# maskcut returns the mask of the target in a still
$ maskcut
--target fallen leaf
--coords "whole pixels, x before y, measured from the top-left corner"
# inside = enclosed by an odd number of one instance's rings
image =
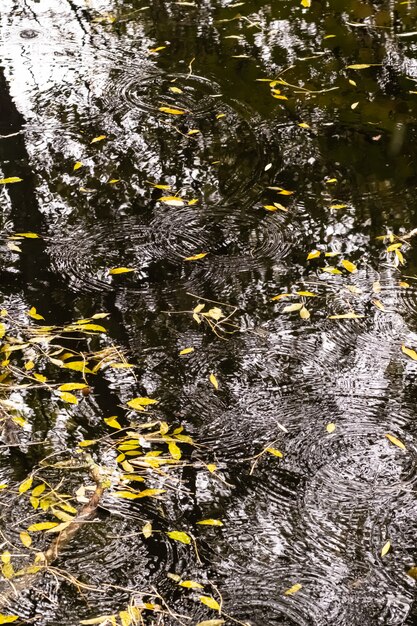
[[[357,314],[352,311],[349,312],[344,314],[336,315],[332,315],[327,318],[329,319],[358,319],[363,318],[366,316]]]
[[[195,349],[192,347],[182,349],[179,353],[179,355],[186,355],[191,353],[194,352]]]
[[[63,392],[59,394],[61,399],[65,402],[73,404],[78,404],[78,400],[76,396],[74,394],[67,392]]]
[[[220,612],[221,608],[219,604],[215,599],[210,596],[200,596],[200,601],[211,609],[216,610]]]
[[[196,524],[200,525],[219,526],[217,527],[223,526],[223,522],[221,520],[215,519],[205,519],[197,522],[196,523]]]
[[[199,260],[205,257],[208,253],[204,252],[206,253],[199,253],[195,255],[188,257],[184,258],[185,261],[192,261]]]
[[[205,588],[201,584],[194,581],[189,580],[186,580],[179,582],[179,586],[186,588],[193,589],[201,589]]]
[[[19,619],[19,617],[17,616],[10,615],[0,614],[0,624],[12,623]]]
[[[336,210],[338,209],[347,208],[348,206],[348,205],[342,203],[338,204],[333,204],[328,208]]]
[[[300,318],[305,320],[310,318],[310,313],[306,307],[304,305],[300,310],[299,312]]]
[[[197,623],[196,626],[221,626],[226,622],[222,619],[215,619],[213,620],[207,620]]]
[[[174,540],[187,545],[191,543],[191,538],[187,533],[180,531],[170,531],[166,533],[168,537]]]
[[[37,311],[35,307],[33,307],[29,310],[28,315],[30,318],[37,320],[44,320],[45,318],[39,314],[38,315]]]
[[[56,522],[41,522],[30,525],[28,528],[28,531],[33,532],[48,530],[56,527],[59,524]]]
[[[292,304],[285,306],[282,312],[285,313],[293,312],[296,311],[300,311],[303,307],[304,306],[300,303],[294,303],[296,304]]]
[[[384,557],[389,551],[391,547],[391,545],[390,541],[387,541],[383,547],[381,551],[381,556]]]
[[[283,593],[286,595],[292,595],[298,592],[302,587],[303,586],[299,583],[295,584],[290,588],[288,589]]]
[[[103,420],[109,427],[114,428],[120,429],[122,427],[121,426],[117,418],[117,417],[114,416],[114,417],[103,418],[105,419]]]
[[[59,386],[58,389],[61,391],[67,391],[80,390],[88,387],[89,386],[84,383],[67,383]]]
[[[21,543],[26,547],[30,547],[32,543],[32,539],[28,532],[24,531],[19,534],[19,535]]]
[[[307,260],[315,259],[316,258],[320,257],[321,253],[321,252],[317,250],[312,250],[307,256]]]
[[[4,178],[0,179],[0,184],[8,184],[22,182],[20,181],[24,180],[18,177],[10,177],[8,178]]]
[[[402,449],[406,449],[406,447],[404,443],[394,436],[390,434],[385,434],[385,437],[392,443],[398,447]]]
[[[29,490],[32,486],[33,482],[33,477],[31,476],[28,478],[20,484],[18,490],[20,494],[22,494]]]
[[[167,107],[160,107],[159,110],[161,112],[173,115],[184,115],[187,111],[175,108]]]
[[[379,66],[382,64],[354,64],[352,65],[348,65],[347,68],[348,69],[360,70],[369,68],[370,67]]]
[[[149,522],[147,522],[142,528],[142,532],[145,538],[148,538],[152,536],[153,529],[152,528],[152,524]]]
[[[335,431],[336,427],[337,426],[333,423],[329,423],[326,425],[326,429],[329,434],[333,433]]]
[[[77,171],[78,169],[82,168],[84,164],[82,162],[78,161],[74,164],[73,169],[73,171]]]
[[[417,361],[417,353],[415,350],[408,348],[403,344],[401,348],[402,352],[408,356],[412,359]]]
[[[282,452],[274,448],[270,447],[268,447],[265,451],[272,455],[277,457],[282,458],[283,456]]]
[[[185,202],[182,198],[175,196],[163,196],[158,200],[170,206],[176,206],[180,207],[184,206]]]
[[[209,379],[212,384],[215,388],[217,391],[219,387],[218,382],[216,377],[212,372],[209,377]]]
[[[135,272],[135,269],[133,268],[121,267],[116,267],[118,268],[113,268],[108,270],[108,273],[111,275],[116,275],[126,273]]]
[[[342,259],[341,264],[345,269],[351,273],[355,273],[357,272],[357,268],[355,264],[347,260],[343,260]]]
[[[107,138],[108,137],[104,135],[100,135],[92,139],[90,143],[93,144],[101,141]]]
[[[153,399],[146,397],[138,397],[136,398],[131,400],[126,403],[129,407],[134,409],[137,410],[143,411],[144,409],[143,407],[151,405],[158,403],[158,400]]]

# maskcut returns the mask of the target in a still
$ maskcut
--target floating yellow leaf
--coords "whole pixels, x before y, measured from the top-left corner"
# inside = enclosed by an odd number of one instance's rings
[[[67,383],[60,385],[58,388],[59,390],[64,392],[68,391],[79,390],[89,387],[84,383]]]
[[[168,537],[174,540],[187,545],[191,543],[191,538],[187,533],[180,531],[170,531],[166,533]]]
[[[399,284],[400,287],[403,288],[409,288],[410,286],[410,284],[404,281],[400,281]]]
[[[221,520],[215,519],[206,519],[196,522],[196,524],[201,525],[217,526],[218,527],[223,526],[223,522]]]
[[[68,369],[85,373],[93,373],[87,366],[86,362],[82,361],[73,361],[73,362],[62,364],[61,367]]]
[[[78,404],[78,400],[76,396],[74,394],[67,392],[61,392],[60,394],[60,398],[65,402],[73,404]]]
[[[338,275],[342,273],[340,270],[333,266],[327,266],[320,269],[323,270],[321,271],[335,275]]]
[[[194,581],[189,580],[185,580],[180,582],[179,581],[179,586],[190,589],[201,589],[205,588],[201,584]]]
[[[215,599],[210,596],[200,596],[200,601],[211,609],[216,610],[220,612],[221,608],[219,604]]]
[[[381,301],[377,299],[373,299],[372,302],[373,305],[377,308],[382,311],[385,311],[385,307]]]
[[[56,527],[59,524],[56,522],[39,522],[41,523],[36,523],[31,525],[28,527],[28,531],[33,532],[48,530]]]
[[[22,494],[29,490],[32,486],[33,482],[33,477],[31,476],[28,478],[20,484],[18,490],[20,494]]]
[[[190,135],[192,135],[200,133],[200,130],[196,129],[190,129],[187,134]]]
[[[195,255],[188,257],[184,258],[185,261],[192,261],[201,259],[205,257],[208,253],[204,252],[205,253],[199,253]]]
[[[30,239],[34,239],[39,238],[39,235],[35,234],[37,233],[30,232],[27,232],[23,233],[17,233],[16,232],[15,237],[21,237]]]
[[[392,443],[398,447],[402,449],[406,449],[406,447],[404,443],[394,436],[390,434],[386,434],[385,437]]]
[[[354,64],[352,65],[348,65],[347,68],[348,69],[360,70],[370,68],[368,67],[380,66],[380,64]]]
[[[390,541],[387,541],[383,547],[381,551],[381,555],[382,557],[386,555],[389,551],[391,547],[391,545]]]
[[[407,572],[407,574],[415,580],[417,580],[417,568],[416,566],[412,566]]]
[[[343,260],[342,259],[341,264],[345,269],[351,273],[355,273],[357,272],[357,268],[355,264],[347,260]]]
[[[349,291],[353,294],[357,295],[362,293],[362,290],[357,287],[353,285],[346,285],[346,289]]]
[[[306,307],[304,306],[300,309],[299,313],[300,317],[305,320],[310,318],[310,313]]]
[[[359,101],[355,102],[351,104],[351,109],[354,110],[356,109],[359,104]]]
[[[44,320],[44,317],[37,313],[37,311],[35,307],[32,307],[29,311],[27,315],[36,320]]]
[[[307,260],[315,259],[316,258],[320,257],[321,253],[321,252],[317,250],[312,250],[307,256]]]
[[[73,169],[73,171],[77,171],[78,169],[82,168],[84,164],[82,162],[78,161],[74,164]]]
[[[24,531],[19,534],[19,535],[21,543],[26,547],[30,547],[32,543],[32,539],[28,532]]]
[[[108,137],[104,135],[100,135],[92,139],[90,143],[93,144],[102,141]]]
[[[336,209],[334,210],[345,208],[349,207],[348,206],[348,205],[341,203],[339,204],[334,204],[330,205],[329,209]]]
[[[267,210],[272,212],[276,211],[278,207],[277,207],[274,205],[264,205],[263,208]]]
[[[212,372],[209,377],[209,379],[212,384],[217,391],[219,387],[218,382],[216,377]]]
[[[93,445],[97,443],[97,441],[95,440],[83,440],[78,443],[79,448],[80,447],[88,447]]]
[[[109,621],[112,626],[116,624],[116,619],[115,621],[116,616],[107,614],[108,615],[102,615],[98,617],[85,620],[81,620],[79,623],[84,626],[104,625],[108,625]]]
[[[136,410],[143,411],[145,406],[153,405],[154,404],[158,403],[158,400],[152,399],[148,397],[138,397],[131,400],[126,403],[129,407]]]
[[[300,128],[309,129],[310,127],[307,123],[301,122],[303,123],[298,123],[298,125]]]
[[[167,107],[160,107],[159,109],[161,112],[173,115],[184,115],[187,111],[175,108]]]
[[[314,292],[304,291],[297,291],[296,294],[300,296],[307,297],[317,297],[317,294],[313,293]]]
[[[303,586],[299,583],[298,583],[296,584],[295,584],[284,592],[285,595],[292,595],[298,592],[302,587]]]
[[[210,473],[214,473],[216,471],[217,467],[217,465],[213,464],[207,464],[207,466],[206,466]]]
[[[45,483],[41,483],[41,484],[35,487],[32,491],[32,496],[34,497],[38,497],[45,491],[46,487]]]
[[[192,347],[182,349],[179,353],[179,355],[186,355],[191,353],[194,352],[194,348]]]
[[[113,417],[104,418],[104,422],[110,427],[120,429],[121,427],[120,423],[118,421],[117,417],[113,416]]]
[[[387,252],[391,252],[396,250],[402,247],[403,244],[399,242],[400,243],[394,243],[388,246],[387,248]]]
[[[300,311],[303,307],[304,306],[300,303],[293,303],[295,304],[286,305],[283,310],[283,313],[287,313],[291,312]]]
[[[8,184],[22,182],[20,181],[24,180],[18,177],[10,177],[8,178],[4,178],[0,179],[0,184]]]
[[[121,490],[123,491],[117,491],[112,493],[113,496],[119,498],[131,500],[137,499],[140,495],[137,493],[125,490]]]
[[[176,93],[179,94],[183,93],[183,90],[179,88],[174,86],[170,86],[169,89],[172,93]]]
[[[333,423],[329,423],[326,425],[326,429],[329,434],[333,433],[335,431],[336,427],[337,426]]]
[[[198,623],[196,626],[221,626],[226,622],[222,619],[215,619],[213,620],[206,620]]]
[[[301,0],[301,5],[306,8],[310,8],[311,4],[311,0]]]
[[[282,458],[283,456],[282,452],[274,448],[270,447],[269,446],[266,450],[268,453],[279,458]]]
[[[408,348],[403,344],[401,348],[402,352],[408,356],[412,359],[417,361],[417,353],[415,350]]]
[[[12,623],[19,619],[18,616],[8,615],[0,614],[0,624]]]
[[[145,538],[148,538],[152,536],[152,532],[153,532],[152,526],[150,522],[147,522],[142,528],[142,532]]]
[[[117,275],[125,273],[135,272],[135,269],[133,268],[121,267],[116,267],[118,268],[113,268],[107,271],[111,275]]]
[[[0,339],[4,337],[6,331],[6,327],[4,323],[0,323]]]
[[[181,459],[182,454],[181,450],[178,445],[174,442],[170,442],[168,445],[168,449],[170,454],[173,458],[177,460]]]
[[[180,207],[184,206],[185,202],[182,198],[175,196],[164,196],[158,199],[160,201],[170,206],[176,206]]]

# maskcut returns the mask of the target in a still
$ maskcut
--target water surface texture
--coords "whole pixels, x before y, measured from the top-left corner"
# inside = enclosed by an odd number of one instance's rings
[[[0,482],[9,486],[1,495],[1,536],[18,569],[26,557],[17,534],[40,517],[17,488],[48,454],[74,458],[79,441],[105,438],[89,450],[97,462],[117,471],[104,417],[117,416],[127,427],[125,403],[136,396],[159,399],[140,420],[161,421],[193,438],[195,446],[183,444],[181,462],[168,476],[153,472],[146,487],[167,489],[163,497],[128,500],[105,494],[94,520],[86,524],[59,556],[54,568],[0,610],[37,626],[73,626],[98,616],[117,615],[117,624],[194,625],[207,619],[254,626],[412,626],[417,618],[414,578],[408,573],[417,562],[417,353],[417,336],[417,31],[417,5],[411,1],[295,0],[198,0],[187,2],[164,0],[1,0],[0,17],[0,178],[19,177],[22,182],[0,185],[2,235],[0,265],[2,306],[20,320],[32,306],[53,326],[107,311],[106,333],[89,339],[91,349],[120,345],[134,369],[105,369],[88,379],[92,392],[73,406],[43,388],[0,389],[27,421],[24,431],[2,436]],[[75,491],[85,479],[82,468],[71,473],[44,470],[43,479]],[[192,316],[197,305],[220,308],[230,325]],[[166,535],[174,529],[194,537],[188,546]],[[223,614],[201,602],[200,595],[221,601]],[[118,615],[130,605],[143,607],[137,618]],[[46,534],[33,540],[36,550],[44,550],[50,540]],[[181,588],[179,580],[197,581],[204,589]],[[37,233],[38,238],[9,239],[15,233]],[[121,266],[135,271],[111,275],[109,269]],[[222,526],[195,524],[205,519],[221,520]],[[146,538],[141,528],[151,522],[154,533]],[[59,382],[78,380],[73,371]]]

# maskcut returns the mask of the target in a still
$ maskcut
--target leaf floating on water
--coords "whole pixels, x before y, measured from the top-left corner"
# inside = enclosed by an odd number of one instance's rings
[[[346,285],[346,289],[349,291],[353,294],[358,295],[362,293],[362,290],[357,287],[353,285]]]
[[[283,593],[286,595],[292,595],[298,592],[302,587],[303,586],[299,583],[295,584],[290,588],[288,589]]]
[[[284,313],[299,311],[303,308],[303,305],[300,303],[294,303],[296,304],[291,304],[284,307],[283,312]]]
[[[215,599],[210,596],[200,596],[200,601],[204,604],[210,608],[214,610],[221,611],[221,608],[219,604]]]
[[[93,144],[102,141],[108,137],[104,135],[100,135],[92,139],[90,143]]]
[[[310,129],[310,126],[306,123],[301,122],[303,123],[298,123],[298,126],[301,128],[306,129]]]
[[[0,184],[11,184],[20,182],[24,179],[22,179],[18,177],[10,177],[8,178],[4,178],[0,179]]]
[[[288,297],[290,297],[294,294],[288,293],[282,293],[284,294],[279,294],[271,298],[272,301],[277,301],[283,298]]]
[[[312,250],[307,256],[307,260],[315,259],[316,258],[320,257],[321,253],[321,252],[317,250]]]
[[[171,456],[176,460],[180,460],[182,455],[181,449],[179,447],[175,442],[170,442],[168,445],[168,449]]]
[[[383,547],[381,551],[381,556],[384,557],[389,551],[391,547],[391,545],[390,541],[387,541],[385,545]]]
[[[219,387],[218,382],[216,377],[212,372],[209,377],[209,379],[212,384],[217,391]]]
[[[120,429],[121,427],[121,426],[116,416],[112,417],[104,418],[104,421],[109,427],[114,428]]]
[[[170,531],[166,533],[168,537],[174,540],[187,545],[191,543],[191,538],[187,533],[180,531]]]
[[[79,390],[89,387],[84,383],[66,383],[61,385],[57,388],[61,391],[68,391]]]
[[[24,531],[19,534],[19,535],[21,543],[26,547],[30,547],[32,543],[32,539],[28,532]]]
[[[36,532],[45,530],[49,530],[58,526],[58,522],[39,522],[41,523],[36,523],[31,525],[28,527],[28,531],[32,532]]]
[[[78,400],[76,396],[74,394],[67,392],[64,392],[60,393],[60,398],[65,402],[73,404],[78,404]]]
[[[6,327],[4,323],[0,323],[0,339],[4,337],[6,332]]]
[[[366,317],[363,315],[357,314],[352,311],[349,312],[344,314],[336,315],[332,315],[327,318],[329,319],[358,319]]]
[[[179,353],[179,355],[186,355],[194,352],[194,347],[183,348]]]
[[[217,467],[215,464],[207,464],[207,466],[206,466],[210,473],[214,473],[216,471]]]
[[[184,258],[185,261],[192,261],[199,260],[205,257],[208,253],[204,252],[205,253],[199,253],[195,255],[188,257]]]
[[[334,210],[346,208],[348,207],[348,205],[341,203],[339,204],[334,204],[330,205],[329,209],[334,209]]]
[[[17,616],[10,615],[0,614],[0,624],[3,624],[12,623],[19,619],[19,617]]]
[[[37,320],[43,320],[45,319],[42,315],[38,314],[36,309],[37,308],[33,307],[29,310],[28,315],[30,318]]]
[[[300,310],[299,312],[300,318],[306,320],[310,318],[310,313],[306,307],[304,305]]]
[[[135,272],[135,269],[133,268],[121,267],[116,267],[118,268],[113,268],[108,271],[109,274],[112,275],[117,275],[125,273]]]
[[[201,584],[194,581],[189,580],[185,580],[180,582],[179,581],[179,586],[190,589],[201,589],[205,588]]]
[[[18,490],[20,494],[22,494],[29,490],[32,486],[33,482],[33,477],[31,476],[28,478],[20,484]]]
[[[386,310],[385,307],[381,301],[377,299],[373,299],[372,302],[373,305],[377,308],[382,311],[384,311]]]
[[[310,8],[311,4],[311,0],[301,0],[301,5],[306,8]]]
[[[187,111],[175,108],[167,107],[160,107],[159,110],[161,112],[173,115],[183,115],[187,113]]]
[[[175,86],[170,86],[169,89],[172,93],[176,93],[179,94],[183,93],[183,90]]]
[[[356,109],[359,104],[359,101],[355,102],[351,104],[351,109],[354,110]]]
[[[25,238],[34,239],[39,238],[39,235],[35,233],[31,232],[26,232],[24,233],[17,233],[16,232],[15,237],[21,237]]]
[[[82,162],[78,161],[74,164],[73,169],[73,171],[77,171],[78,169],[82,168],[84,164]]]
[[[226,622],[222,619],[215,619],[213,620],[206,620],[198,623],[196,626],[221,626]]]
[[[394,436],[390,434],[385,434],[385,437],[392,443],[398,447],[402,449],[406,449],[406,447],[404,443]]]
[[[347,260],[343,260],[342,259],[341,264],[345,269],[351,273],[356,273],[357,271],[357,266],[353,263]]]
[[[152,536],[153,529],[152,528],[152,524],[149,522],[147,522],[142,528],[142,532],[145,538],[148,538]]]
[[[321,268],[322,271],[328,273],[335,275],[338,275],[342,273],[338,268],[331,266],[327,266]]]
[[[417,566],[413,566],[407,571],[407,575],[411,577],[415,580],[417,580]]]
[[[196,522],[196,524],[200,525],[204,525],[215,526],[219,527],[223,526],[223,522],[221,520],[215,519],[206,519]]]
[[[126,403],[130,408],[141,411],[145,410],[143,407],[151,405],[158,403],[158,400],[153,399],[146,397],[138,397],[136,398],[131,400]]]
[[[408,348],[403,344],[401,348],[402,352],[408,356],[412,359],[417,361],[417,353],[415,350]]]
[[[265,172],[272,168],[272,163],[268,163],[265,167],[264,170]]]
[[[108,623],[113,624],[111,625],[116,624],[115,617],[117,616],[108,614],[106,615],[102,615],[98,617],[85,620],[81,620],[79,623],[84,626],[94,626],[96,625],[107,626]]]
[[[348,65],[347,68],[348,69],[360,70],[369,68],[372,67],[379,66],[382,64],[354,64],[352,65]]]
[[[309,291],[297,291],[296,294],[300,296],[307,297],[317,297],[317,294],[314,293]]]
[[[333,423],[329,423],[326,425],[326,429],[329,434],[333,433],[335,431],[336,427],[337,426]]]
[[[283,453],[278,450],[274,448],[270,447],[268,447],[265,451],[272,455],[281,458],[283,458]]]
[[[176,206],[180,207],[184,206],[185,203],[183,199],[179,197],[175,196],[164,196],[158,199],[160,201],[170,206]]]

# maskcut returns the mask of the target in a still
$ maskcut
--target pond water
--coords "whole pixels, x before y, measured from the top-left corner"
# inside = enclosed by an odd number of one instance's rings
[[[59,554],[53,568],[0,608],[26,624],[71,626],[90,619],[103,624],[196,624],[206,620],[262,626],[412,626],[417,618],[413,567],[417,562],[417,416],[417,274],[417,7],[413,1],[400,1],[198,0],[187,2],[164,0],[3,0],[0,17],[0,178],[20,177],[22,181],[1,184],[1,295],[8,317],[23,325],[32,306],[44,318],[30,323],[58,326],[102,312],[107,333],[93,332],[86,340],[90,350],[120,348],[133,368],[107,366],[86,377],[92,392],[72,404],[26,374],[50,375],[50,368],[29,342],[13,363],[20,387],[0,378],[3,408],[22,420],[12,438],[4,428],[0,461],[2,550],[11,552],[15,571],[51,542],[47,533],[37,533],[30,549],[19,543],[19,533],[34,522],[54,519],[51,510],[40,510],[17,487],[34,472],[56,490],[73,495],[83,485],[93,485],[83,469],[42,469],[43,457],[77,458],[79,441],[98,441],[87,448],[97,463],[115,474],[120,463],[155,449],[144,439],[118,462],[106,419],[116,415],[123,429],[135,418],[182,430],[196,445],[176,439],[182,455],[177,464],[146,467],[145,488],[165,488],[164,495],[133,500],[106,493],[96,512]],[[126,403],[137,396],[159,400],[144,413],[126,410]],[[80,372],[65,370],[58,358],[58,383],[81,381]],[[189,545],[167,535],[172,530],[187,534]],[[3,569],[2,593],[14,585]],[[215,599],[223,613],[203,603],[201,597]],[[197,581],[203,588],[181,587],[180,580]],[[206,520],[220,520],[222,525],[197,525]]]

